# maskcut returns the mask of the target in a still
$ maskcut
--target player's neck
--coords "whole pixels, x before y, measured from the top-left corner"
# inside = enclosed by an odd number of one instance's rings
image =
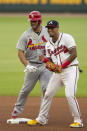
[[[58,33],[53,37],[52,38],[53,43],[54,43],[58,40],[59,36],[59,33]]]

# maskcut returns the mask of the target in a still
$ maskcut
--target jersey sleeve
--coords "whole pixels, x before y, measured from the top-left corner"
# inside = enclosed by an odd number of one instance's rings
[[[65,37],[65,43],[68,49],[70,49],[76,47],[76,44],[74,38],[70,35],[67,34]]]
[[[46,53],[46,57],[49,58],[50,58],[49,47],[49,42],[47,42],[45,47]]]
[[[16,47],[18,49],[25,51],[26,49],[27,38],[26,37],[26,32],[24,32],[19,39],[17,44]]]

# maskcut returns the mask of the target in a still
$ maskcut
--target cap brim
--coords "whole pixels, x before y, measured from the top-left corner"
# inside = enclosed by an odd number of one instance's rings
[[[57,26],[51,25],[48,25],[44,27],[48,28],[57,28]]]

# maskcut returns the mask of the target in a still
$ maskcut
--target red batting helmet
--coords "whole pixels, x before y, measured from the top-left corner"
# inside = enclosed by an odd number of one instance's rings
[[[41,15],[39,11],[32,11],[31,13],[30,11],[29,17],[30,21],[39,21],[39,24],[41,24],[42,20]]]

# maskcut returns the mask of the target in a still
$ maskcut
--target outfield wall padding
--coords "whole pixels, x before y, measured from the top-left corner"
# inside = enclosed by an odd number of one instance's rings
[[[80,12],[84,13],[87,12],[87,0],[72,0],[72,3],[68,3],[69,0],[68,1],[66,0],[66,3],[61,3],[62,0],[60,1],[61,0],[56,1],[58,0],[54,0],[54,4],[52,0],[41,0],[41,1],[39,0],[32,0],[33,2],[37,2],[35,3],[31,3],[33,4],[25,3],[28,1],[24,0],[26,1],[24,3],[20,1],[21,2],[16,3],[16,1],[14,0],[14,3],[11,2],[11,0],[10,1],[8,0],[9,3],[2,3],[1,0],[0,1],[0,12],[29,12],[33,10],[38,10],[42,12],[77,12],[78,14],[78,12],[82,13]],[[42,3],[40,2],[42,1]]]

